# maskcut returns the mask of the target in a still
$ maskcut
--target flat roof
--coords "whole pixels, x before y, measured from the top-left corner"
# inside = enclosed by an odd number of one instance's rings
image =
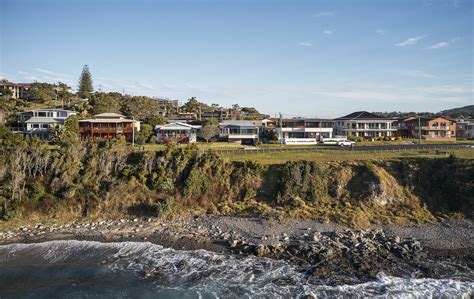
[[[231,126],[248,127],[258,127],[262,125],[262,122],[260,121],[224,121],[219,124],[219,126]]]
[[[33,117],[24,122],[27,123],[57,123],[64,120],[64,118],[61,119],[49,117]]]

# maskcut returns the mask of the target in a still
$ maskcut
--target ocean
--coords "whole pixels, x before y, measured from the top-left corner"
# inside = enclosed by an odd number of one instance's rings
[[[319,298],[363,298],[367,297],[390,298],[472,298],[474,294],[474,283],[472,279],[456,279],[456,277],[443,279],[398,278],[379,273],[376,280],[352,285],[329,285],[323,281],[307,275],[297,267],[286,261],[255,257],[243,257],[219,254],[203,250],[191,251],[183,251],[171,249],[147,242],[125,242],[107,243],[69,240],[29,244],[13,244],[0,246],[0,298],[181,298],[303,298],[309,295]]]

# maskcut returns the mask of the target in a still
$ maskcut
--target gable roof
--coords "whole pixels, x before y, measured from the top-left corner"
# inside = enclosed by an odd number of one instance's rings
[[[387,118],[376,114],[365,111],[357,111],[342,117],[336,118],[336,120],[362,120],[381,119],[388,120],[392,118]]]
[[[445,119],[454,122],[456,122],[456,120],[444,116],[438,115],[434,116],[432,116],[426,117],[428,116],[416,117],[416,116],[403,119],[404,122],[413,120],[417,120],[420,119],[422,121],[430,121],[434,119],[439,118]]]
[[[94,115],[95,118],[123,118],[124,116],[120,114],[114,113],[102,113],[100,114]]]
[[[186,123],[178,122],[173,122],[163,125],[158,125],[154,128],[157,130],[184,130],[199,129],[203,126],[195,125],[191,125]]]

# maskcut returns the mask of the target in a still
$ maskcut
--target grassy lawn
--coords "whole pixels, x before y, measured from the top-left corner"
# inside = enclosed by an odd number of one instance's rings
[[[419,139],[402,139],[404,140],[384,141],[366,141],[358,142],[357,145],[362,146],[371,146],[390,145],[408,144],[411,143],[416,144],[420,144]],[[462,140],[444,141],[446,140],[439,141],[427,140],[423,140],[422,139],[421,144],[433,144],[448,143],[452,144],[453,143],[467,143],[474,144],[474,140]]]
[[[199,142],[195,144],[201,148],[205,150],[214,150],[237,149],[251,148],[254,146],[242,145],[238,143],[216,142],[205,143],[203,142]],[[411,140],[383,141],[365,141],[357,143],[357,146],[369,146],[392,145],[396,145],[405,144],[411,142],[415,144],[419,144],[419,140]],[[322,144],[314,145],[293,145],[271,144],[262,144],[257,147],[264,149],[277,148],[300,148],[323,147],[329,146],[330,147],[334,147],[334,145],[326,145]],[[165,149],[165,145],[159,144],[147,144],[139,147],[137,144],[137,148],[144,149],[148,151],[159,151]],[[452,142],[454,141],[427,141],[423,140],[422,144],[450,143],[469,143],[474,144],[474,140]],[[178,146],[184,147],[188,145],[183,144]]]
[[[315,161],[343,161],[383,159],[417,157],[440,158],[448,156],[444,153],[436,154],[436,150],[425,151],[409,150],[405,151],[382,151],[358,152],[354,151],[320,152],[307,151],[285,152],[255,153],[229,153],[221,154],[224,159],[231,161],[239,161],[252,160],[257,161],[263,164],[282,164],[288,161],[304,160]],[[454,149],[447,152],[462,158],[474,159],[474,149]]]

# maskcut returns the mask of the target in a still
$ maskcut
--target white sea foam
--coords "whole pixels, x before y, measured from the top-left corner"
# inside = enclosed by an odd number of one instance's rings
[[[7,264],[14,265],[20,263],[76,263],[94,261],[114,273],[131,273],[152,288],[171,291],[184,292],[199,297],[225,298],[230,297],[268,297],[277,298],[296,297],[310,294],[318,298],[331,297],[342,297],[360,298],[364,297],[393,298],[471,298],[474,294],[474,281],[458,281],[453,279],[405,278],[391,277],[380,273],[375,281],[351,285],[330,286],[308,277],[289,262],[264,258],[250,257],[241,258],[236,256],[222,255],[202,250],[194,251],[180,251],[145,242],[104,243],[84,241],[53,241],[44,243],[28,244],[16,244],[0,246],[0,266]],[[154,274],[144,278],[144,269]]]

